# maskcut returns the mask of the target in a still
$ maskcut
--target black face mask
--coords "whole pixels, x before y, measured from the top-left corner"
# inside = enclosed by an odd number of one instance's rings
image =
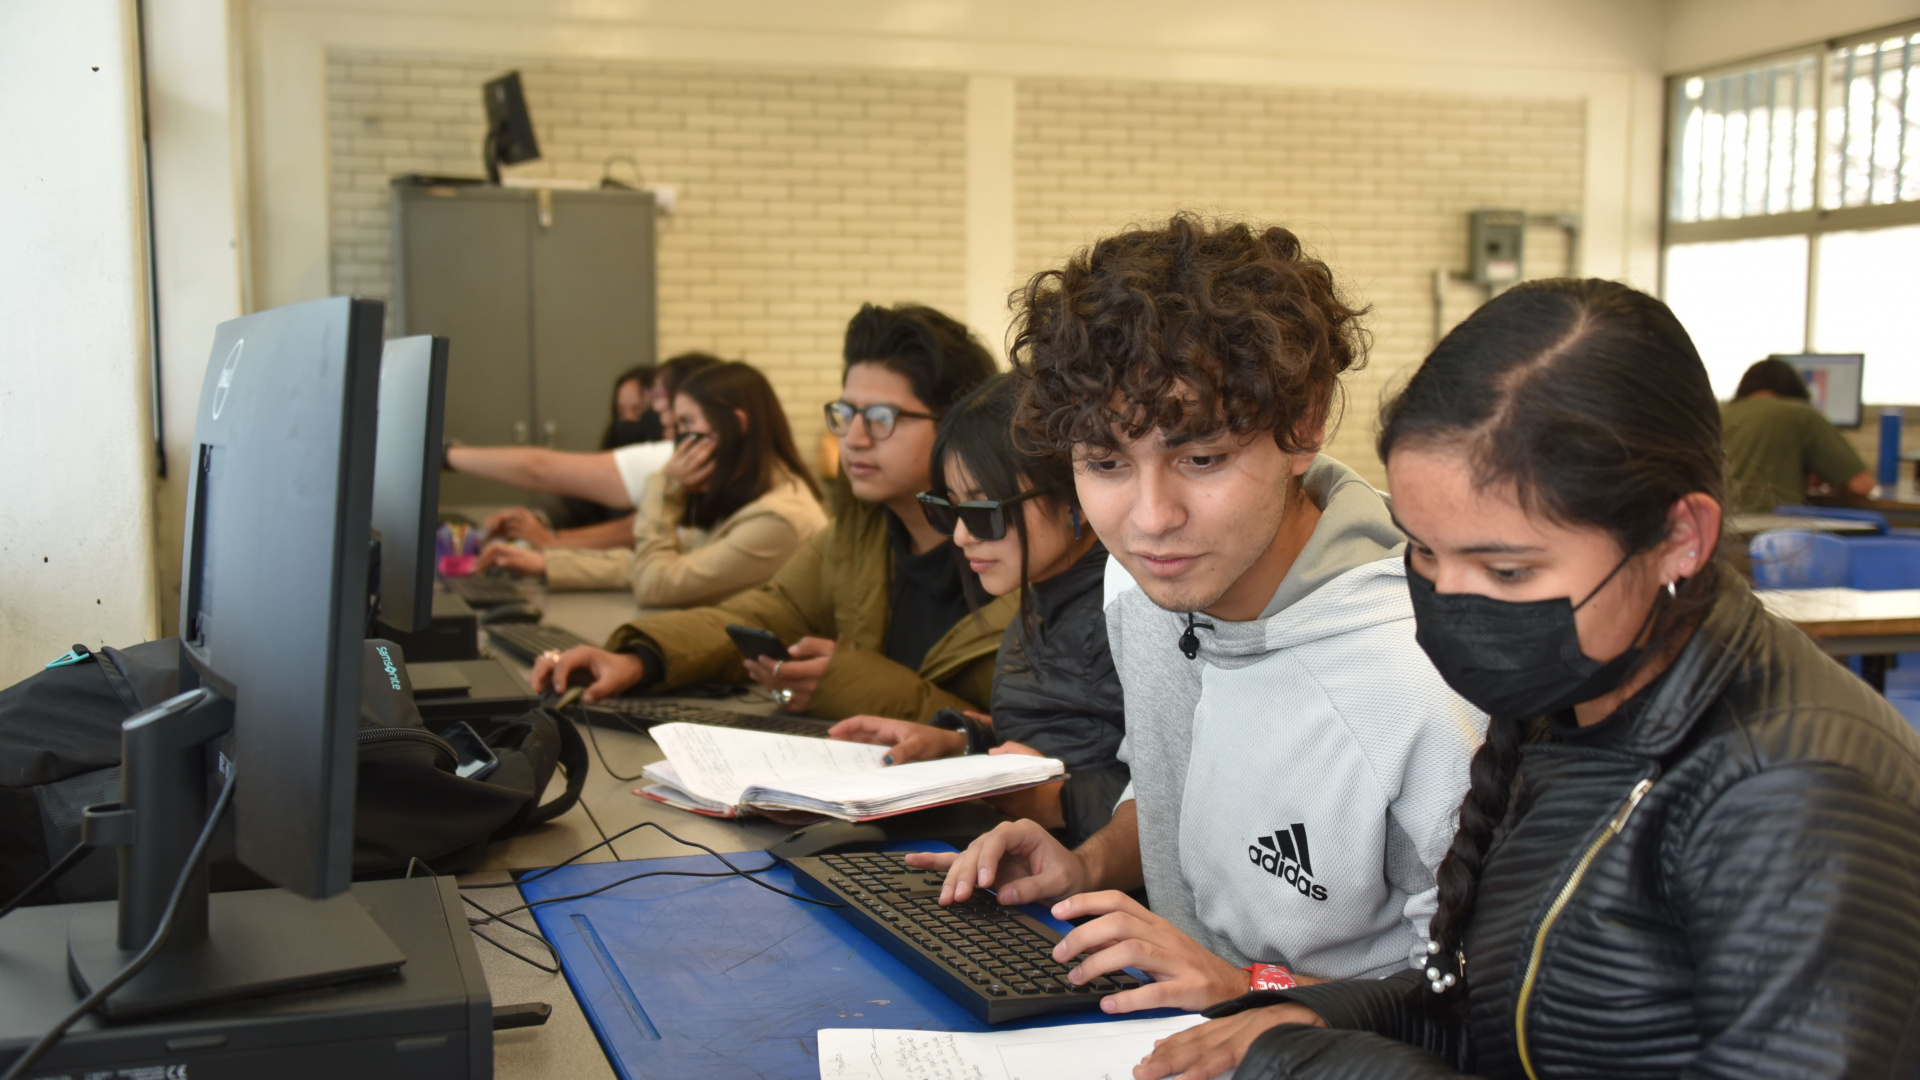
[[[1518,720],[1553,713],[1604,695],[1621,685],[1643,651],[1637,643],[1610,661],[1595,661],[1582,653],[1574,614],[1611,581],[1631,557],[1624,559],[1579,605],[1566,598],[1524,602],[1505,601],[1470,593],[1438,594],[1433,583],[1412,570],[1410,547],[1406,571],[1416,623],[1416,639],[1446,683],[1465,699],[1497,720]]]
[[[634,443],[656,441],[662,437],[658,420],[650,412],[635,420],[615,419],[610,426],[608,434],[609,448],[616,448]]]

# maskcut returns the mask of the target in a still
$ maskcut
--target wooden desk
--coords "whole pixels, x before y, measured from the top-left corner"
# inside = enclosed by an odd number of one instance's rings
[[[1890,490],[1884,486],[1876,487],[1870,495],[1862,497],[1842,494],[1808,496],[1807,504],[1871,510],[1885,515],[1893,527],[1920,527],[1920,491],[1911,472],[1903,470],[1900,478]]]
[[[1734,514],[1727,519],[1727,532],[1748,538],[1764,532],[1785,529],[1793,529],[1840,534],[1868,535],[1877,533],[1877,527],[1869,522],[1804,515],[1788,515],[1773,513]]]
[[[1771,612],[1796,624],[1826,652],[1837,657],[1860,655],[1863,659],[1863,675],[1875,689],[1884,692],[1888,658],[1898,653],[1920,651],[1920,590],[1868,591],[1840,588],[1796,590],[1761,590],[1756,594]]]

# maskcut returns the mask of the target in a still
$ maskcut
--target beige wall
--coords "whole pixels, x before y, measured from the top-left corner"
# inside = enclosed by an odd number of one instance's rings
[[[775,71],[699,66],[500,57],[447,58],[336,50],[327,64],[331,145],[332,292],[386,297],[390,287],[389,176],[410,172],[472,174],[485,123],[476,87],[507,69],[520,69],[543,158],[505,171],[508,176],[598,181],[610,156],[637,156],[646,179],[670,179],[680,193],[674,213],[658,221],[660,354],[697,349],[748,360],[765,371],[786,404],[802,447],[815,446],[823,427],[821,406],[837,394],[841,343],[848,318],[861,302],[917,301],[963,315],[965,80],[944,74]],[[608,357],[607,381],[633,361]],[[614,174],[631,184],[632,165],[621,161]]]
[[[0,687],[25,677],[75,643],[126,645],[150,639],[157,629],[153,550],[153,458],[149,387],[143,171],[138,149],[139,83],[132,0],[10,0],[0,6],[0,99],[8,102],[8,152],[0,158],[0,334],[0,458],[7,466],[0,526]]]
[[[511,61],[551,78],[598,70],[635,81],[696,68],[726,88],[712,101],[733,101],[801,76],[820,85],[901,78],[945,80],[958,104],[958,158],[932,183],[932,203],[884,178],[866,192],[876,214],[934,231],[900,239],[915,255],[937,250],[939,266],[911,266],[912,280],[873,274],[863,252],[823,253],[846,299],[787,299],[777,265],[763,282],[753,266],[732,293],[714,277],[675,278],[721,268],[662,263],[663,347],[705,346],[750,353],[798,396],[833,381],[834,332],[863,288],[879,301],[913,295],[961,313],[992,344],[1004,340],[1006,294],[1023,275],[1015,158],[1016,88],[1054,81],[1098,83],[1142,78],[1209,89],[1222,100],[1311,92],[1393,108],[1406,101],[1491,102],[1490,128],[1521,118],[1513,132],[1484,131],[1458,164],[1437,162],[1431,210],[1403,245],[1404,222],[1363,235],[1347,227],[1392,198],[1323,221],[1307,235],[1335,261],[1353,256],[1363,268],[1356,283],[1397,324],[1378,370],[1391,368],[1426,332],[1415,269],[1463,263],[1463,210],[1528,187],[1505,163],[1529,156],[1537,135],[1528,108],[1557,117],[1546,155],[1578,173],[1571,194],[1559,181],[1528,210],[1577,210],[1586,224],[1581,270],[1651,287],[1656,283],[1662,5],[1654,0],[1576,0],[1548,5],[1510,0],[1436,6],[1423,0],[1365,0],[1334,6],[1292,0],[1175,6],[1131,0],[901,2],[574,4],[559,0],[251,0],[247,18],[254,301],[262,307],[319,296],[356,278],[346,266],[376,263],[385,243],[368,188],[343,206],[334,154],[350,155],[354,183],[415,155],[408,135],[365,155],[337,125],[329,57],[410,57],[459,64],[467,85],[436,84],[435,99],[477,116],[478,78]],[[768,183],[775,203],[806,182],[803,168],[772,163],[772,180],[724,177],[658,138],[674,115],[702,115],[712,104],[649,103],[605,109],[577,140],[535,90],[534,115],[571,154],[553,166],[563,176],[598,176],[598,156],[619,151],[639,157],[649,179],[676,185],[691,217],[667,223],[667,245],[702,229],[739,230],[710,217],[738,185]],[[1111,210],[1126,221],[1201,193],[1224,208],[1291,219],[1298,187],[1268,185],[1242,200],[1199,190],[1115,189],[1130,202],[1122,211],[1109,202],[1078,225],[1103,228]],[[427,154],[453,172],[479,170],[471,132]],[[678,316],[700,304],[759,304],[768,312],[743,333],[732,316]],[[1398,243],[1404,249],[1390,270],[1370,252]],[[1493,147],[1495,182],[1469,160]],[[1463,315],[1476,294],[1456,288],[1447,303]],[[734,272],[746,254],[708,253]],[[1559,140],[1576,114],[1579,128],[1571,151]],[[334,250],[345,234],[371,258]],[[794,400],[793,413],[811,425],[811,401]],[[1361,386],[1364,410],[1370,423],[1372,387]],[[1328,175],[1327,187],[1350,187],[1350,177]],[[1546,235],[1536,265],[1552,260]],[[1261,130],[1281,138],[1278,118]]]
[[[1333,267],[1350,301],[1373,309],[1365,321],[1374,338],[1370,365],[1347,378],[1348,414],[1328,450],[1384,487],[1384,475],[1372,451],[1373,421],[1382,389],[1419,362],[1432,343],[1432,271],[1466,269],[1466,212],[1478,208],[1514,208],[1540,215],[1577,213],[1582,203],[1586,112],[1577,101],[1472,98],[1428,93],[1251,88],[1192,84],[1022,80],[1017,102],[1016,185],[1018,256],[1022,274],[1052,266],[1091,239],[1135,223],[1151,224],[1180,209],[1288,226]],[[1527,263],[1531,277],[1568,273],[1564,233],[1530,229]],[[1470,283],[1447,287],[1447,324],[1465,316],[1485,295]]]

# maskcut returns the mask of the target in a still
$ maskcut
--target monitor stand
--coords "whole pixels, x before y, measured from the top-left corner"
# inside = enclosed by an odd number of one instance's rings
[[[313,900],[279,889],[209,895],[205,860],[191,873],[165,944],[144,971],[106,997],[99,1010],[112,1019],[134,1018],[216,1002],[338,982],[399,970],[405,956],[351,894]],[[209,688],[186,691],[124,722],[122,802],[86,808],[83,834],[90,844],[119,847],[119,902],[75,913],[68,936],[69,971],[77,989],[86,994],[110,981],[143,949],[164,920],[164,912],[208,814],[208,744],[232,728],[233,704]]]

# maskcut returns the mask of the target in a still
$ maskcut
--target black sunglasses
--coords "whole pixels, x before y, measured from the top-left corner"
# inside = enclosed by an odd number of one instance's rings
[[[964,522],[974,539],[997,542],[1005,537],[1007,530],[1006,508],[1041,494],[1041,490],[1033,489],[1005,500],[973,500],[954,503],[930,492],[922,492],[916,496],[930,525],[941,534],[951,536],[959,522]]]

